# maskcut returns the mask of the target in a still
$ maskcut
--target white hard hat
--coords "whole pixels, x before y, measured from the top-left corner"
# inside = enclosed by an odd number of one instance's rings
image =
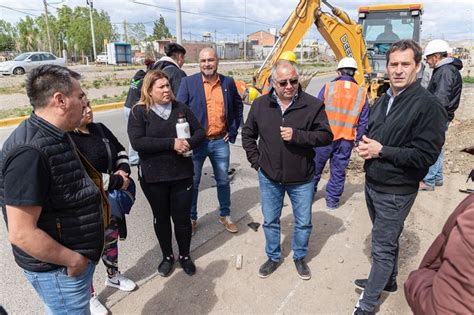
[[[355,59],[351,57],[344,57],[339,61],[337,69],[348,68],[357,69],[357,63]]]
[[[426,56],[437,53],[448,53],[450,50],[449,44],[445,41],[443,40],[437,39],[431,41],[426,45],[424,53],[424,56]]]

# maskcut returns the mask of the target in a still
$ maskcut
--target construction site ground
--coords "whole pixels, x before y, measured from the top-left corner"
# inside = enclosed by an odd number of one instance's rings
[[[217,222],[218,216],[216,193],[210,163],[205,163],[200,191],[198,230],[192,241],[192,256],[197,266],[197,273],[192,277],[187,276],[178,265],[173,274],[167,278],[159,277],[156,271],[161,255],[153,232],[151,212],[144,201],[129,217],[128,224],[131,230],[126,241],[120,243],[120,252],[128,254],[120,263],[124,274],[137,282],[139,287],[134,292],[127,293],[104,287],[103,282],[105,270],[102,264],[98,265],[95,277],[96,289],[100,298],[114,314],[225,314],[350,314],[361,292],[352,285],[353,279],[366,277],[370,268],[370,235],[371,225],[364,199],[364,175],[362,169],[363,161],[354,154],[349,167],[345,189],[339,209],[330,212],[325,209],[324,193],[328,172],[324,174],[313,204],[313,230],[309,244],[308,264],[312,271],[312,279],[306,282],[298,278],[292,259],[291,242],[293,226],[291,202],[286,198],[281,218],[283,263],[268,279],[260,279],[257,275],[259,267],[266,259],[264,251],[264,235],[261,226],[256,233],[247,224],[251,222],[262,223],[257,175],[246,160],[244,152],[238,142],[231,147],[231,166],[237,170],[231,184],[232,196],[232,215],[240,230],[237,234],[230,234]],[[401,250],[400,255],[399,292],[394,295],[382,295],[379,314],[411,314],[404,297],[403,284],[411,270],[416,269],[428,247],[439,233],[446,219],[455,207],[467,195],[457,191],[461,188],[474,188],[472,183],[466,183],[467,174],[474,166],[474,158],[459,151],[464,147],[474,144],[474,84],[465,84],[460,107],[453,123],[449,126],[445,149],[445,184],[432,192],[420,192],[408,218],[400,242]],[[1,272],[1,282],[7,284],[11,281],[24,282],[24,291],[17,301],[12,299],[15,293],[0,292],[0,303],[15,313],[23,313],[19,299],[37,299],[33,291],[15,270],[14,278]],[[6,245],[2,244],[0,252],[9,265],[14,264]],[[243,262],[241,269],[236,269],[236,257],[242,254]],[[3,244],[7,242],[5,229],[3,224],[0,234]],[[37,312],[41,312],[41,306],[35,302]],[[145,199],[140,190],[138,198]],[[136,167],[132,172],[136,179]]]

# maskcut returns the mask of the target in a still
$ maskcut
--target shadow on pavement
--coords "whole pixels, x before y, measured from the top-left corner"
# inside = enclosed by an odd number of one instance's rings
[[[191,243],[191,257],[194,260],[209,253],[218,248],[233,237],[237,237],[246,233],[249,229],[246,220],[239,221],[247,215],[248,211],[254,207],[259,201],[259,192],[258,187],[247,187],[231,193],[232,214],[232,218],[239,228],[239,232],[234,234],[225,231],[224,226],[218,223],[219,213],[218,209],[198,219],[198,229]],[[123,275],[137,282],[157,274],[157,267],[162,258],[161,251],[158,244],[158,240],[156,240],[156,245],[142,256],[134,266],[127,270]],[[99,300],[105,301],[118,290],[107,287],[99,293]],[[211,248],[206,247],[202,250],[198,250],[202,245],[214,239],[215,246]],[[173,242],[173,250],[176,257],[178,254],[178,249],[175,240]],[[147,236],[156,239],[155,234]]]
[[[350,200],[354,194],[365,191],[364,190],[364,184],[358,183],[360,184],[355,184],[347,182],[346,182],[344,186],[344,191],[340,199],[339,203],[339,207],[343,206],[344,204]],[[315,195],[313,203],[320,199],[324,199],[326,195],[326,190],[327,184],[326,184],[315,193]]]
[[[312,220],[313,228],[309,242],[308,251],[306,262],[309,262],[320,253],[325,244],[330,237],[344,231],[346,229],[342,229],[344,221],[326,212],[320,211],[312,213]],[[292,249],[291,245],[294,225],[294,218],[292,213],[283,218],[281,221],[281,225],[283,237],[282,246],[282,257],[285,258],[289,256]]]
[[[403,268],[408,262],[412,261],[412,257],[416,257],[420,249],[420,239],[416,232],[410,229],[404,229],[400,237],[399,242],[400,246],[399,259],[399,270]],[[363,253],[371,264],[371,233],[369,233],[366,238],[364,242],[364,248]]]
[[[142,314],[205,314],[210,313],[218,300],[215,290],[215,280],[221,277],[226,271],[228,267],[228,262],[223,260],[212,261],[205,269],[198,268],[197,273],[199,277],[194,276],[190,277],[183,272],[174,275],[164,284],[164,288],[147,302],[142,310]]]

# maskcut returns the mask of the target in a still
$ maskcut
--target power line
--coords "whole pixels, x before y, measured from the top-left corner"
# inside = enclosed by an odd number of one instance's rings
[[[261,21],[241,16],[221,15],[214,14],[208,13],[203,13],[184,10],[182,10],[182,13],[193,15],[208,17],[218,18],[222,20],[225,20],[240,23],[242,19],[246,19],[251,21],[255,23],[249,23],[252,24],[259,24],[273,27],[276,25],[271,24]],[[142,2],[135,0],[131,0],[132,3],[148,6],[154,7],[167,11],[175,12],[176,10],[172,8],[164,7],[157,5]],[[234,20],[237,19],[239,20]]]
[[[5,5],[0,5],[0,7],[2,7],[6,9],[21,13],[32,16],[37,17],[38,15],[33,14],[23,11],[10,7],[4,6]],[[42,11],[40,10],[34,10],[37,11]],[[28,9],[24,9],[22,10],[26,10]]]

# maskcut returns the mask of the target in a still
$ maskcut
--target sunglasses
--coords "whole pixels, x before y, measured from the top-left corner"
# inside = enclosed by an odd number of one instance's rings
[[[291,79],[279,81],[276,82],[279,86],[280,87],[282,88],[287,86],[288,84],[288,83],[293,86],[297,85],[299,81],[298,78],[293,78],[295,79]]]

